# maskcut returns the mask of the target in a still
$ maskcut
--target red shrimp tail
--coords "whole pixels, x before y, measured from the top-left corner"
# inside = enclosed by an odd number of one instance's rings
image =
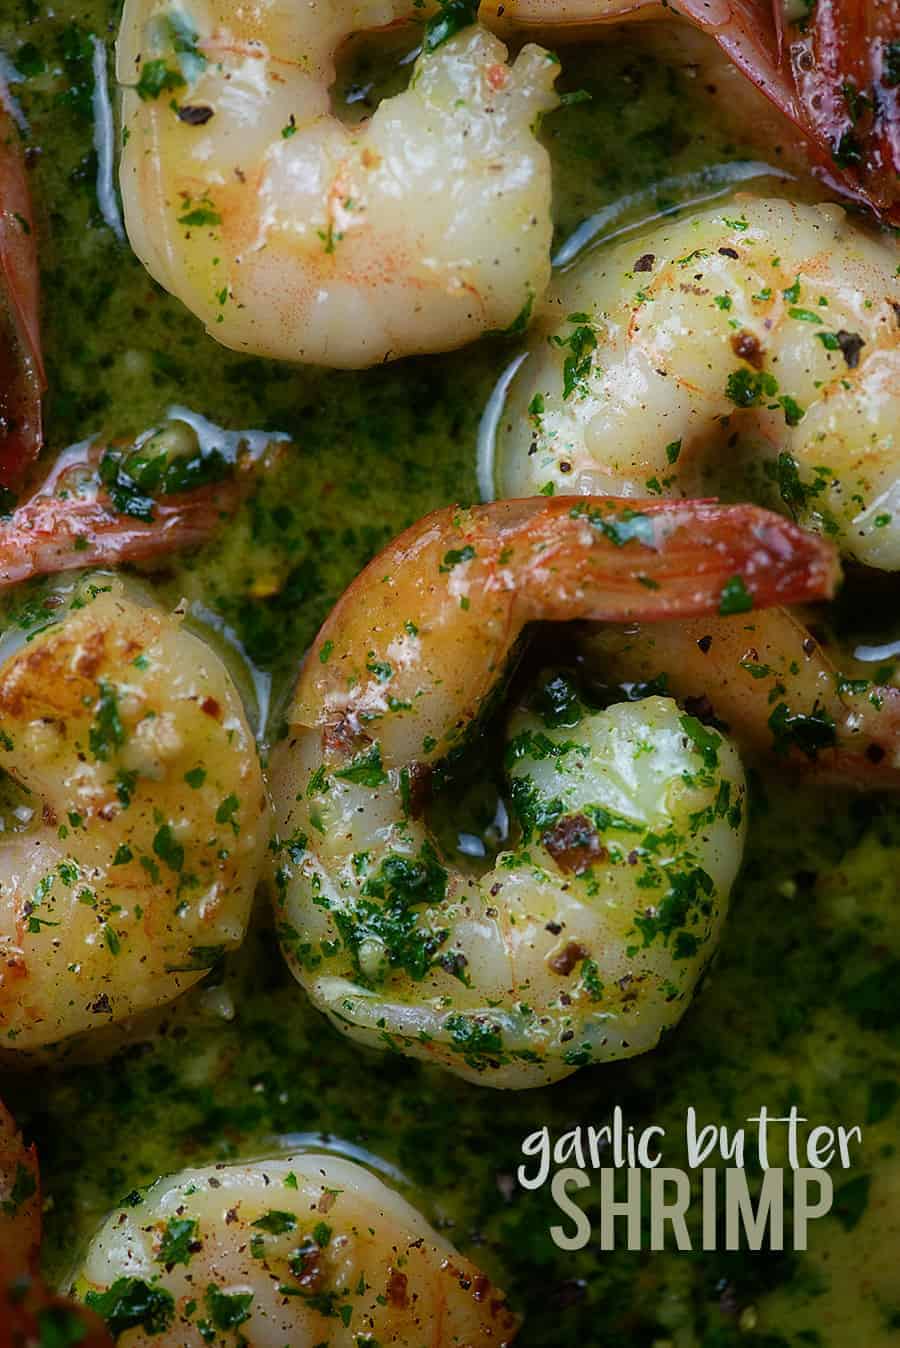
[[[817,0],[802,20],[787,20],[783,0],[681,0],[677,10],[716,41],[729,58],[800,131],[807,145],[814,172],[835,191],[871,209],[886,223],[900,224],[900,0]]]
[[[592,497],[560,497],[539,505],[533,501],[508,502],[511,523],[518,508],[525,510],[531,544],[537,547],[541,570],[552,565],[556,594],[556,617],[567,619],[658,621],[717,613],[724,615],[831,598],[841,575],[834,545],[772,512],[749,504],[725,505],[706,500],[674,500]],[[546,589],[540,570],[536,570],[537,583],[520,598],[535,609],[528,617],[544,617]],[[589,526],[594,536],[593,548],[585,548],[584,527]]]
[[[256,460],[239,460],[232,475],[227,479],[153,501],[152,519],[138,518],[118,510],[99,482],[97,467],[106,447],[86,443],[64,452],[36,493],[0,523],[0,590],[35,577],[79,569],[151,562],[206,543],[236,511],[255,478]],[[271,462],[271,452],[258,463]]]
[[[782,17],[783,0],[773,0],[785,76],[793,82],[801,115],[798,124],[813,146],[819,174],[833,187],[869,206],[886,222],[900,224],[900,0],[817,0],[808,18],[791,24]]]
[[[15,491],[20,488],[28,470],[40,451],[42,440],[41,396],[46,384],[39,330],[39,276],[34,217],[15,123],[8,110],[8,94],[0,84],[0,276],[3,294],[3,316],[0,328],[0,486]]]
[[[116,512],[104,499],[59,498],[41,494],[15,511],[0,529],[0,590],[34,577],[77,569],[149,562],[204,544],[235,511],[242,495],[238,483],[229,482],[168,498],[154,508],[153,520],[139,520]]]

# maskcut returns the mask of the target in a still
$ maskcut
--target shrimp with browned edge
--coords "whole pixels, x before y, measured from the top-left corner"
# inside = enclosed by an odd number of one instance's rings
[[[514,710],[508,727],[505,767],[520,834],[482,875],[467,873],[445,855],[422,810],[430,773],[455,750],[496,693],[530,621],[675,619],[829,595],[837,575],[832,547],[777,516],[748,506],[586,498],[520,500],[434,513],[396,539],[353,583],[325,623],[302,670],[288,714],[288,735],[271,756],[278,835],[273,844],[275,911],[282,948],[294,973],[338,1028],[363,1042],[429,1059],[473,1080],[509,1088],[557,1080],[582,1065],[647,1051],[678,1021],[714,951],[742,849],[745,786],[740,762],[730,742],[661,696],[593,711],[551,676]]]
[[[268,827],[268,810],[256,748],[236,686],[218,653],[183,621],[183,613],[169,614],[110,574],[96,573],[43,603],[41,622],[9,629],[0,648],[0,757],[3,828],[0,837],[0,1046],[15,1050],[34,1049],[170,1001],[204,976],[204,971],[243,940]]]

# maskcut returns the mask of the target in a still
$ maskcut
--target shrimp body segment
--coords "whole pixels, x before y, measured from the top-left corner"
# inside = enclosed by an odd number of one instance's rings
[[[225,950],[238,946],[244,935],[267,827],[265,798],[255,746],[237,691],[220,657],[178,619],[127,595],[119,580],[98,574],[60,601],[44,630],[6,640],[0,671],[0,766],[4,771],[4,830],[0,836],[0,863],[3,879],[0,901],[0,1042],[12,1049],[29,1050],[169,1001],[197,981]]]
[[[288,736],[271,756],[278,834],[273,846],[276,919],[284,953],[294,973],[339,1029],[375,1047],[401,1049],[484,1084],[518,1088],[553,1082],[582,1065],[648,1050],[679,1019],[713,953],[742,847],[744,780],[736,753],[720,735],[695,723],[664,697],[594,711],[552,677],[516,709],[508,725],[504,768],[520,831],[484,874],[468,873],[444,854],[422,810],[432,769],[455,750],[500,685],[529,621],[655,619],[716,611],[730,594],[760,604],[830,590],[834,574],[831,550],[778,517],[747,507],[724,508],[704,503],[634,503],[591,498],[503,502],[469,511],[439,511],[408,531],[367,568],[338,603],[306,660],[290,711]]]
[[[302,1154],[278,1159],[192,1170],[159,1180],[136,1206],[114,1212],[93,1240],[72,1291],[118,1326],[118,1348],[199,1348],[222,1337],[215,1330],[234,1329],[248,1348],[277,1348],[328,1343],[333,1348],[356,1348],[361,1343],[460,1345],[501,1347],[514,1339],[518,1323],[489,1279],[451,1247],[407,1201],[365,1168],[332,1155]],[[120,1312],[128,1297],[151,1313],[127,1317]]]
[[[845,556],[884,570],[900,570],[900,291],[896,246],[860,231],[840,208],[743,197],[702,210],[595,252],[561,278],[548,304],[548,316],[513,384],[498,432],[498,492],[513,496],[539,491],[696,496],[709,493],[759,499],[834,539]]]
[[[559,62],[530,45],[509,65],[503,43],[478,25],[465,28],[439,44],[427,37],[407,91],[382,102],[369,122],[348,128],[330,111],[335,49],[354,32],[384,26],[420,13],[406,0],[369,0],[361,5],[338,0],[239,7],[227,0],[195,0],[177,11],[156,0],[127,0],[117,48],[127,138],[120,171],[126,222],[131,243],[151,273],[205,322],[212,337],[233,348],[287,360],[355,368],[410,354],[455,348],[486,332],[524,321],[550,276],[550,164],[532,129],[541,113],[557,105],[553,85]]]

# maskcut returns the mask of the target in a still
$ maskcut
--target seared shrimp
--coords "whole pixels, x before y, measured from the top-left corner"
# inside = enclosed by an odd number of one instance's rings
[[[773,608],[764,612],[723,618],[716,616],[673,623],[597,628],[578,643],[584,660],[606,680],[662,687],[687,705],[698,698],[717,725],[725,725],[743,750],[773,755],[816,781],[881,789],[900,787],[900,689],[841,672],[806,626],[787,610]]]
[[[8,93],[0,81],[0,313],[0,485],[8,490],[18,489],[30,464],[37,457],[41,441],[41,394],[45,381],[38,322],[39,288],[38,265],[33,214],[20,152],[18,131],[8,109]]]
[[[0,857],[3,879],[0,912],[0,1044],[13,1049],[32,1049],[172,1000],[198,980],[223,952],[238,945],[244,935],[267,829],[265,796],[256,751],[238,693],[220,657],[173,616],[130,596],[114,577],[98,574],[58,598],[57,609],[43,609],[45,626],[5,637],[0,666],[0,762],[5,782]]]
[[[742,197],[703,209],[594,253],[559,280],[548,306],[548,317],[515,379],[497,431],[498,491],[508,496],[554,491],[587,493],[754,496],[834,539],[845,556],[885,570],[900,570],[900,288],[895,244],[864,234],[838,206],[812,206]]]
[[[533,131],[541,114],[557,105],[553,85],[559,62],[530,45],[509,65],[502,42],[477,25],[461,29],[455,7],[430,24],[407,92],[384,101],[367,124],[351,130],[329,110],[336,49],[354,31],[382,27],[425,11],[405,0],[351,5],[344,0],[243,8],[227,0],[193,0],[179,8],[156,0],[127,0],[117,48],[126,137],[120,174],[126,223],[131,243],[153,276],[203,320],[212,336],[232,348],[290,360],[354,369],[409,354],[452,349],[486,332],[524,321],[550,278],[550,164]]]
[[[327,1343],[332,1348],[357,1348],[364,1344],[492,1346],[500,1348],[514,1339],[518,1325],[499,1290],[466,1259],[460,1256],[407,1201],[363,1167],[332,1155],[300,1154],[284,1158],[191,1170],[159,1180],[137,1205],[115,1211],[93,1240],[72,1291],[107,1318],[121,1348],[202,1348],[230,1328],[248,1348],[279,1348]]]
[[[273,845],[277,928],[288,963],[316,1003],[342,1031],[375,1047],[392,1047],[439,1063],[464,1077],[502,1087],[528,1087],[561,1078],[582,1065],[647,1051],[680,1018],[713,952],[742,849],[744,782],[733,746],[661,697],[593,712],[553,683],[514,712],[508,729],[506,765],[522,838],[479,877],[446,860],[421,811],[431,768],[455,749],[495,693],[529,621],[679,617],[827,594],[835,578],[829,546],[773,515],[748,507],[584,499],[536,499],[430,515],[389,546],[350,587],[320,632],[297,683],[286,740],[271,755],[278,835]]]
[[[804,0],[680,0],[676,8],[661,0],[506,0],[496,7],[498,29],[533,31],[559,38],[588,36],[593,26],[623,20],[677,14],[708,34],[746,77],[756,85],[800,133],[819,174],[833,188],[866,205],[889,222],[900,223],[900,77],[897,66],[897,40],[900,33],[900,3],[896,0],[819,0],[811,5]]]

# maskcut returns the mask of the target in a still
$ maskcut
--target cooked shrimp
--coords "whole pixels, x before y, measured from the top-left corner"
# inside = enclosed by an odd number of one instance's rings
[[[900,569],[900,297],[896,245],[861,232],[840,207],[803,205],[741,196],[726,204],[707,207],[595,252],[559,280],[548,307],[549,316],[513,383],[498,432],[499,490],[510,497],[545,491],[681,495],[754,496],[835,539],[845,556],[885,570]]]
[[[529,621],[681,617],[829,592],[835,576],[830,549],[779,518],[749,507],[685,504],[537,498],[430,515],[389,546],[348,589],[321,631],[298,680],[285,741],[271,755],[277,821],[275,898],[279,937],[293,972],[339,1029],[375,1047],[389,1046],[439,1063],[468,1078],[503,1087],[533,1086],[563,1077],[583,1064],[645,1052],[679,1019],[713,953],[741,852],[744,782],[736,752],[724,738],[681,716],[674,702],[659,697],[594,713],[566,693],[556,714],[553,691],[515,711],[508,730],[507,765],[522,837],[480,877],[446,861],[420,810],[430,770],[457,747],[499,685]]]
[[[33,213],[20,152],[18,131],[8,109],[8,93],[0,81],[0,296],[2,315],[0,338],[0,486],[17,491],[31,462],[37,457],[41,442],[41,394],[45,381],[38,322],[39,282]]]
[[[105,1316],[121,1348],[199,1348],[222,1337],[217,1331],[232,1329],[248,1348],[279,1348],[327,1343],[332,1348],[358,1348],[363,1344],[492,1346],[500,1348],[514,1339],[518,1322],[488,1278],[453,1249],[405,1199],[360,1165],[326,1154],[300,1154],[278,1159],[190,1170],[157,1181],[137,1205],[114,1211],[91,1244],[72,1291]]]
[[[204,543],[237,508],[250,481],[255,454],[244,441],[253,441],[257,453],[268,437],[259,432],[219,432],[210,438],[176,416],[142,435],[129,447],[106,446],[88,439],[62,452],[38,490],[6,519],[0,519],[0,590],[30,578],[69,570],[131,562],[144,562]],[[203,431],[212,425],[192,416]]]
[[[267,829],[265,798],[255,746],[236,688],[220,658],[175,616],[130,596],[119,579],[98,574],[41,608],[43,626],[6,636],[0,667],[0,763],[7,783],[0,851],[3,882],[0,904],[0,1042],[13,1049],[32,1049],[169,1001],[203,977],[203,971],[243,938]]]
[[[673,623],[597,628],[579,642],[583,658],[607,680],[662,687],[688,706],[698,698],[717,725],[724,725],[744,751],[771,753],[817,781],[884,789],[900,786],[900,689],[841,672],[806,626],[787,610],[773,608],[764,612],[723,618],[716,616]]]
[[[352,32],[385,26],[418,13],[410,1],[353,5],[341,0],[306,7],[283,3],[254,10],[223,0],[198,0],[178,8],[152,0],[127,0],[117,48],[126,132],[121,179],[126,225],[132,245],[153,276],[200,317],[214,338],[235,349],[296,361],[355,368],[414,353],[446,350],[525,319],[550,278],[550,160],[533,135],[538,118],[555,105],[556,58],[531,45],[510,65],[502,42],[476,25],[455,33],[455,10],[430,24],[407,92],[384,101],[362,128],[345,127],[329,108],[335,51]]]
[[[566,36],[584,38],[596,24],[677,14],[708,34],[746,77],[756,85],[800,133],[820,174],[829,186],[868,206],[889,222],[900,223],[900,78],[896,56],[900,19],[899,0],[819,0],[814,4],[791,0],[680,0],[676,8],[663,0],[504,0],[503,4],[483,8],[484,17],[496,9],[499,31],[531,30],[558,39]]]

